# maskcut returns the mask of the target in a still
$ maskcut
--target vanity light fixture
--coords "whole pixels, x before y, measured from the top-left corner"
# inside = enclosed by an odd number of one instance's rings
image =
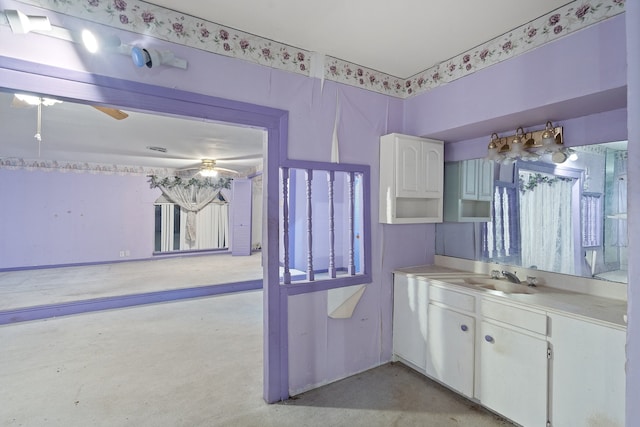
[[[547,121],[544,129],[530,132],[526,132],[522,127],[518,127],[515,134],[504,137],[500,137],[497,133],[492,133],[486,158],[501,163],[509,163],[519,160],[533,161],[538,160],[546,154],[551,154],[551,160],[556,163],[564,163],[571,155],[575,154],[572,149],[564,147],[563,140],[563,127],[554,127],[551,121]]]

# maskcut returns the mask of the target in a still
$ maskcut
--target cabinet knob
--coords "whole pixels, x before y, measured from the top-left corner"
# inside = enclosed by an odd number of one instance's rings
[[[485,338],[486,341],[490,343],[493,343],[494,342],[494,338],[492,336],[488,335],[486,335]]]
[[[461,326],[461,330],[465,332],[468,330],[468,326],[464,324],[462,325]]]

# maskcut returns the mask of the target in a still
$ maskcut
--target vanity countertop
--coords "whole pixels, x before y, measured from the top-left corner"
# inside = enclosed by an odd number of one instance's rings
[[[562,290],[547,286],[539,286],[527,289],[527,293],[506,293],[485,288],[465,281],[474,278],[487,278],[486,275],[434,265],[426,265],[396,269],[393,273],[425,278],[464,290],[483,294],[539,309],[547,311],[551,311],[578,316],[620,328],[626,328],[625,315],[627,311],[627,305],[626,301]]]

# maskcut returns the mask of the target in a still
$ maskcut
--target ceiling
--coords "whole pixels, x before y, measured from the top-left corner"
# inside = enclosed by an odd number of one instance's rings
[[[265,132],[259,129],[233,126],[201,120],[163,116],[127,110],[128,118],[121,120],[116,120],[88,105],[68,102],[42,107],[42,141],[39,145],[35,138],[37,121],[37,106],[17,107],[12,105],[13,93],[0,91],[0,120],[2,131],[1,157],[50,160],[69,162],[83,162],[176,169],[198,166],[202,159],[215,159],[218,166],[238,171],[241,175],[261,167]],[[148,145],[166,148],[166,153],[149,150]]]
[[[465,51],[505,33],[568,3],[568,0],[541,0],[529,1],[495,0],[472,1],[464,0],[394,0],[325,0],[321,1],[289,0],[216,0],[212,1],[190,0],[152,0],[151,3],[229,27],[300,48],[331,56],[401,78],[407,78]]]
[[[387,0],[327,0],[320,2],[293,0],[236,0],[232,1],[168,0],[153,0],[154,4],[283,43],[328,55],[399,77],[407,78],[566,4],[567,0],[539,0],[535,1],[489,0],[478,2],[455,0],[441,1]],[[129,110],[129,118],[118,121],[86,105],[67,102],[43,108],[42,142],[39,149],[35,137],[37,108],[16,108],[11,106],[13,94],[0,92],[0,122],[2,126],[3,142],[0,157],[98,163],[165,168],[183,168],[197,166],[202,158],[217,159],[219,166],[245,172],[260,166],[265,136],[262,130],[236,127],[198,120],[154,115]],[[148,150],[148,145],[167,148],[166,154]]]

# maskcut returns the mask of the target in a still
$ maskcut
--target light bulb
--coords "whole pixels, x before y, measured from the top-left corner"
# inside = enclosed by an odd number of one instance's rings
[[[88,52],[92,53],[96,53],[99,48],[99,44],[97,39],[91,31],[87,29],[83,29],[81,35],[84,47],[86,48]]]

